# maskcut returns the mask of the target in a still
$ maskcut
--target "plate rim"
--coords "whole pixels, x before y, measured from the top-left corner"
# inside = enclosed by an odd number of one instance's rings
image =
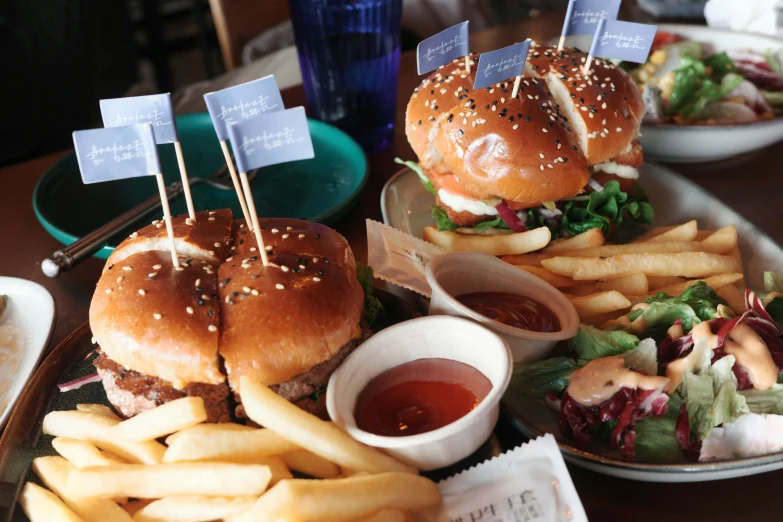
[[[337,127],[321,121],[307,117],[308,125],[326,131],[333,132],[345,140],[361,159],[361,163],[357,172],[358,182],[352,192],[343,200],[329,209],[309,219],[310,221],[319,222],[325,221],[335,216],[339,216],[356,201],[368,182],[369,176],[369,164],[367,155],[354,139]],[[59,227],[46,218],[39,204],[41,187],[45,179],[51,176],[51,172],[62,163],[70,160],[76,154],[72,150],[46,169],[36,182],[32,196],[32,207],[36,219],[51,237],[64,246],[70,245],[81,238]],[[93,256],[102,259],[107,259],[115,247],[105,243]],[[178,121],[208,117],[208,112],[194,112],[175,116]],[[59,238],[64,238],[66,242]]]

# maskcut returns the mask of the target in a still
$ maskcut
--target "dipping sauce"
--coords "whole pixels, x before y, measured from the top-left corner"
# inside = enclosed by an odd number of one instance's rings
[[[553,332],[560,331],[561,327],[557,316],[545,305],[531,298],[517,294],[502,292],[478,292],[460,295],[456,299],[469,308],[491,319],[513,327],[536,332]]]
[[[355,411],[357,426],[364,431],[383,436],[408,436],[432,431],[445,426],[463,417],[476,407],[488,394],[493,385],[485,375],[470,365],[447,359],[432,358],[411,361],[388,370],[371,381],[360,394]]]

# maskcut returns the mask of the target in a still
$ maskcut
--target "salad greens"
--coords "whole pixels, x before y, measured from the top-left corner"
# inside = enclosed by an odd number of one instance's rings
[[[433,195],[437,195],[435,190],[432,184],[426,176],[423,171],[419,163],[412,161],[405,161],[395,156],[394,161],[395,163],[406,166],[417,174],[420,180],[427,190]]]
[[[375,321],[377,317],[383,310],[383,306],[378,298],[374,294],[374,290],[371,282],[374,274],[372,267],[366,266],[356,262],[357,278],[364,292],[364,317],[367,324],[371,326]]]
[[[561,394],[568,386],[570,374],[581,366],[571,357],[554,357],[533,363],[519,364],[514,367],[513,379],[515,387],[527,394],[542,398],[548,393]]]
[[[762,413],[783,415],[783,384],[780,384],[781,376],[779,373],[778,380],[779,384],[775,384],[771,389],[763,390],[751,389],[738,392],[744,397],[749,410],[753,413],[764,414]]]
[[[662,417],[646,417],[638,421],[635,426],[635,446],[637,459],[642,462],[655,462],[662,463],[682,461],[683,455],[676,436],[676,423],[683,400],[680,395],[675,393],[669,397],[667,413]]]
[[[657,349],[655,341],[651,337],[643,340],[634,348],[619,355],[624,361],[626,367],[631,368],[649,375],[656,375],[658,372]]]
[[[613,180],[608,182],[603,186],[603,190],[590,193],[587,204],[583,206],[583,201],[576,198],[567,201],[563,210],[563,214],[560,224],[560,230],[569,236],[577,235],[593,228],[600,228],[607,235],[613,227],[619,227],[623,222],[625,216],[646,224],[651,224],[654,214],[652,206],[648,202],[646,195],[640,186],[636,186],[636,194],[633,198],[620,189],[619,182]]]
[[[694,120],[699,118],[709,104],[721,100],[743,82],[744,78],[738,74],[733,62],[726,53],[721,53],[710,56],[702,61],[686,55],[681,58],[680,65],[675,72],[674,83],[667,111],[669,115],[676,115],[686,120]]]
[[[569,348],[576,356],[580,362],[585,363],[595,359],[622,354],[637,347],[640,341],[635,335],[622,331],[609,331],[601,330],[592,326],[580,325],[578,332],[569,342]]]

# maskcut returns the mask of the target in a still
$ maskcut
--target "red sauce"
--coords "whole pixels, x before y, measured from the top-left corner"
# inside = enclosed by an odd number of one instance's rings
[[[447,425],[463,417],[477,406],[487,396],[493,385],[481,372],[469,365],[452,360],[431,358],[412,361],[388,370],[371,381],[360,394],[355,411],[357,426],[364,431],[383,436],[409,436],[432,431]]]
[[[498,292],[479,292],[461,295],[455,298],[469,308],[489,318],[510,326],[530,331],[541,332],[555,332],[561,329],[558,317],[545,305],[531,298],[512,293]]]

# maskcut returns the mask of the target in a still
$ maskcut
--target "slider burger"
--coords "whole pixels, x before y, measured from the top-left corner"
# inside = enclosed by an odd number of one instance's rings
[[[285,398],[313,411],[315,394],[325,386],[332,372],[370,333],[363,315],[365,297],[350,246],[342,236],[324,225],[293,219],[261,219],[270,265],[264,268],[254,237],[243,220],[233,218],[229,209],[211,212],[198,212],[195,224],[183,215],[173,219],[180,268],[173,267],[165,225],[157,221],[133,234],[119,245],[105,265],[90,307],[90,326],[101,352],[94,362],[110,401],[123,416],[129,417],[185,395],[203,397],[210,422],[229,421],[232,409],[238,417],[245,416],[238,396],[240,377],[245,375],[266,385]]]
[[[626,72],[601,58],[593,60],[592,70],[585,76],[582,71],[587,54],[569,47],[559,53],[554,46],[532,44],[517,97],[512,99],[513,80],[475,91],[472,87],[477,66],[467,73],[459,60],[442,67],[423,81],[410,98],[406,114],[406,135],[420,163],[404,162],[418,172],[426,187],[437,197],[433,212],[439,229],[476,234],[519,232],[546,225],[555,237],[571,236],[599,226],[607,234],[626,221],[649,225],[653,211],[636,182],[643,156],[637,137],[644,110],[640,91]],[[438,232],[428,226],[424,236]]]

